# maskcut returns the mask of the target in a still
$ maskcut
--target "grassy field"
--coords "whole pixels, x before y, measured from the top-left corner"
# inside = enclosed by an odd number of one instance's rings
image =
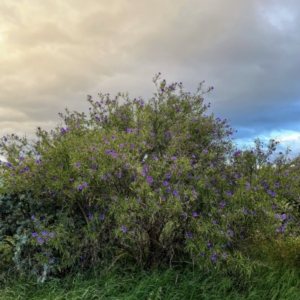
[[[97,269],[84,274],[72,274],[61,280],[51,279],[42,284],[38,284],[35,280],[7,278],[2,279],[2,286],[0,290],[0,299],[23,299],[40,300],[45,299],[49,300],[76,299],[105,299],[109,300],[124,299],[138,300],[147,299],[179,300],[198,299],[275,299],[281,300],[286,299],[300,299],[300,277],[299,270],[294,270],[281,267],[273,268],[262,267],[249,278],[241,278],[237,275],[225,276],[220,274],[216,271],[202,271],[191,266],[160,269],[152,273],[138,271],[133,268],[127,268],[123,266],[117,266],[109,272]]]

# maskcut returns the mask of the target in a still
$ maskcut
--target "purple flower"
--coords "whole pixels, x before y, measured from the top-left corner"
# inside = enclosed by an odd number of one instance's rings
[[[178,167],[175,165],[174,164],[173,169],[176,169]]]
[[[167,181],[165,181],[163,182],[164,186],[168,186],[169,184],[169,182]]]
[[[196,217],[198,216],[197,212],[193,212],[193,216]]]
[[[216,220],[212,220],[212,223],[215,224],[216,224]]]
[[[111,138],[114,140],[115,138],[114,134]]]
[[[84,181],[83,186],[87,186],[87,183],[85,182]]]
[[[38,164],[40,163],[40,160],[36,160],[35,163]]]
[[[31,219],[34,220],[35,218],[34,214],[33,216],[32,214]]]
[[[235,152],[234,155],[235,157],[241,153],[241,151],[239,150]]]
[[[40,237],[37,239],[39,243],[43,243],[43,239]]]
[[[123,148],[124,145],[122,144],[120,144],[120,148]]]
[[[93,220],[93,215],[89,215],[89,219],[92,220]]]
[[[227,231],[232,238],[233,236],[233,231],[229,229],[228,231],[227,229]]]
[[[12,165],[12,164],[8,162],[6,164],[8,168],[9,166],[9,169]]]
[[[222,255],[223,258],[226,258],[227,256],[226,252],[225,254],[224,252]]]
[[[148,176],[146,177],[147,181],[151,182],[149,183],[153,182],[153,180],[150,176]]]
[[[82,190],[82,185],[79,185],[78,188],[80,190]]]
[[[122,227],[122,231],[125,232],[127,231],[127,228],[126,227]]]
[[[53,233],[49,233],[49,237],[52,238],[53,238],[54,234],[53,236]]]
[[[35,231],[33,234],[32,232],[32,237],[36,237],[37,235],[37,233]]]
[[[202,252],[200,255],[200,256],[204,257],[205,255],[206,254]]]
[[[158,157],[153,154],[152,155],[153,158],[156,162],[158,159]]]
[[[214,254],[210,257],[212,261],[213,260],[215,263],[216,259],[216,252],[214,252]]]
[[[176,160],[178,159],[174,156],[173,155],[172,160]]]
[[[51,263],[55,262],[54,261],[54,258],[50,258],[49,261]]]
[[[99,218],[101,219],[99,220],[104,220],[104,215],[102,213]]]
[[[281,217],[282,220],[285,220],[286,218],[286,214],[283,214]]]
[[[175,189],[173,192],[174,195],[177,195],[178,193],[177,189],[176,191]]]
[[[75,166],[78,167],[80,166],[80,163],[75,163]]]
[[[276,209],[276,205],[272,205],[271,207],[273,210]]]
[[[188,236],[189,238],[193,238],[193,237],[191,232],[189,232],[185,235]]]
[[[220,205],[222,207],[224,207],[226,204],[226,202],[221,202]]]
[[[47,234],[46,230],[45,232],[44,230],[42,233],[43,236],[46,236]]]

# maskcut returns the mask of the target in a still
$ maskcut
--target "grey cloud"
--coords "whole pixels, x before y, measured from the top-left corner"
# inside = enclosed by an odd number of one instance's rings
[[[99,93],[109,93],[113,97],[119,92],[128,92],[130,98],[141,97],[145,100],[152,98],[156,89],[152,79],[159,71],[167,82],[183,82],[184,91],[195,92],[199,82],[205,80],[204,90],[213,85],[215,90],[204,96],[204,103],[212,102],[206,114],[214,113],[215,117],[230,120],[230,124],[236,131],[234,138],[241,144],[246,143],[254,147],[253,139],[260,136],[267,145],[269,138],[283,138],[282,151],[289,143],[293,151],[290,156],[300,154],[300,125],[299,121],[300,103],[299,73],[300,61],[299,55],[300,51],[300,5],[298,1],[260,0],[247,1],[233,0],[228,1],[216,0],[200,2],[196,0],[172,0],[164,1],[152,0],[151,4],[140,1],[111,1],[103,3],[98,1],[64,0],[42,4],[38,1],[25,2],[4,0],[0,5],[0,13],[5,30],[0,33],[0,109],[6,111],[5,116],[0,114],[0,136],[16,130],[33,136],[37,126],[53,129],[56,123],[61,121],[57,114],[67,107],[71,111],[88,111],[86,95],[91,94],[95,100]]]

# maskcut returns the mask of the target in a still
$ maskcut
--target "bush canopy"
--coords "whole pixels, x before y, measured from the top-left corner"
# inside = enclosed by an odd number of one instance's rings
[[[258,160],[262,161],[263,155],[249,151],[236,151],[229,137],[234,132],[225,122],[203,114],[207,108],[199,92],[203,83],[199,84],[196,94],[184,93],[182,83],[167,84],[165,80],[157,84],[158,75],[153,78],[158,90],[154,97],[146,103],[141,99],[129,100],[128,96],[120,93],[112,100],[106,95],[99,94],[101,101],[94,101],[91,96],[86,97],[90,106],[90,117],[75,111],[71,114],[66,108],[66,115],[59,113],[64,122],[49,133],[39,127],[36,132],[38,140],[31,146],[26,138],[21,139],[15,135],[4,137],[2,147],[7,154],[8,162],[4,164],[2,177],[5,182],[0,191],[4,195],[13,194],[17,202],[8,207],[6,202],[6,215],[1,218],[8,225],[8,212],[13,212],[19,202],[19,214],[14,211],[13,221],[17,223],[23,220],[23,227],[2,235],[3,241],[9,235],[18,241],[18,262],[29,267],[37,266],[45,270],[62,271],[73,266],[88,267],[100,261],[112,263],[119,259],[128,258],[144,268],[154,269],[164,262],[170,264],[187,260],[202,267],[233,268],[240,267],[246,269],[255,265],[255,261],[249,260],[249,254],[245,246],[257,240],[272,239],[279,233],[274,228],[280,228],[280,234],[284,234],[294,225],[286,221],[294,218],[293,209],[287,205],[283,187],[286,182],[282,179],[278,188],[265,187],[275,183],[266,182],[266,171],[257,172],[256,168]],[[274,216],[274,205],[285,214]],[[229,158],[234,160],[230,169],[226,162]],[[119,96],[124,97],[125,103],[119,104]],[[180,91],[179,96],[175,92],[178,87]]]

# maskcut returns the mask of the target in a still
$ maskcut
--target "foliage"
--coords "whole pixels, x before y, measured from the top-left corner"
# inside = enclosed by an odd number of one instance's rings
[[[300,295],[299,282],[299,270],[279,267],[274,269],[262,266],[249,278],[242,277],[238,274],[227,275],[223,276],[214,268],[209,271],[188,266],[184,267],[174,266],[149,272],[139,270],[135,267],[126,267],[117,265],[108,272],[103,272],[102,268],[84,273],[72,273],[60,280],[53,278],[43,285],[28,277],[22,280],[10,279],[5,278],[6,284],[0,287],[0,299],[10,300],[15,299],[25,300],[29,299],[33,300],[86,299],[101,299],[105,300],[120,299],[132,300],[137,299],[157,300],[162,299],[166,300],[191,299],[223,299],[228,300],[237,299],[241,300],[272,299],[283,299],[290,300],[299,299]]]
[[[182,92],[182,84],[167,85],[164,79],[159,85],[158,92],[146,105],[142,99],[131,101],[123,95],[126,103],[119,105],[118,99],[122,94],[118,94],[115,100],[99,93],[101,101],[94,102],[90,95],[87,99],[91,106],[90,119],[86,120],[85,114],[76,112],[62,116],[66,124],[49,133],[38,128],[37,135],[39,139],[26,153],[26,160],[20,153],[28,143],[27,138],[21,139],[13,135],[4,138],[3,148],[8,154],[8,162],[5,166],[4,178],[7,184],[0,190],[2,194],[9,190],[18,195],[24,190],[24,184],[31,192],[31,210],[27,211],[26,229],[31,224],[32,231],[22,232],[22,239],[31,234],[31,246],[36,250],[34,254],[37,266],[44,267],[44,275],[49,267],[64,272],[75,266],[87,267],[100,261],[113,263],[125,254],[130,256],[142,268],[154,269],[164,262],[171,264],[184,255],[188,255],[189,261],[201,266],[212,267],[222,270],[238,268],[249,275],[258,262],[249,263],[247,245],[255,239],[259,230],[261,238],[277,236],[275,228],[295,229],[293,210],[287,203],[283,188],[287,178],[281,178],[276,182],[272,182],[273,178],[264,178],[268,171],[254,173],[254,164],[261,156],[246,152],[241,156],[235,153],[234,168],[226,166],[226,156],[233,152],[233,145],[227,137],[233,133],[223,121],[202,115],[208,107],[202,105],[203,98],[197,94],[201,88],[201,82],[195,96]],[[273,204],[283,215],[274,216]],[[272,189],[266,190],[268,186],[277,183],[276,192]],[[8,139],[21,143],[7,145]],[[174,95],[178,85],[181,95]]]
[[[44,216],[52,212],[55,212],[55,204],[51,199],[47,201],[35,201],[33,196],[32,191],[26,189],[18,193],[11,192],[0,195],[0,243],[1,247],[0,254],[1,268],[6,270],[10,267],[14,267],[19,274],[22,274],[25,270],[38,275],[41,271],[41,266],[34,264],[35,259],[33,255],[40,251],[40,247],[31,244],[32,233],[35,229],[31,216],[37,214]],[[44,218],[42,216],[39,224]]]

